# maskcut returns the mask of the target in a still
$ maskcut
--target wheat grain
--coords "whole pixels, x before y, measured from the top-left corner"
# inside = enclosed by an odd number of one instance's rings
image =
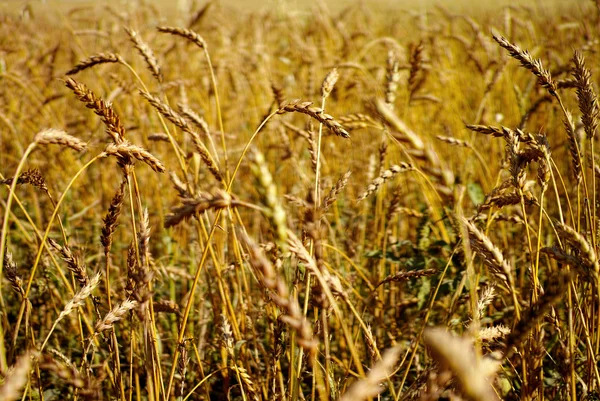
[[[56,144],[68,147],[79,152],[85,150],[87,146],[85,142],[75,137],[68,134],[64,131],[50,128],[51,129],[46,129],[39,132],[34,136],[34,141],[41,145]]]
[[[396,175],[400,173],[414,170],[414,166],[404,162],[399,163],[401,164],[389,166],[390,168],[382,172],[379,177],[375,179],[368,185],[366,190],[358,199],[358,201],[365,199],[372,194],[378,190],[380,186],[388,180],[392,178]]]
[[[312,106],[312,102],[303,102],[298,99],[290,102],[284,102],[283,104],[279,105],[278,114],[283,114],[287,112],[296,112],[308,115],[321,123],[337,135],[344,138],[350,138],[349,134],[340,123],[339,123],[331,116],[327,114],[320,108]]]
[[[165,172],[165,168],[161,161],[146,150],[136,145],[130,143],[124,140],[118,144],[113,144],[115,143],[108,144],[104,151],[108,155],[116,156],[120,163],[126,164],[130,158],[136,159],[148,165],[156,172],[160,173]]]
[[[149,69],[152,73],[155,78],[159,83],[163,83],[163,76],[157,60],[152,50],[144,40],[140,37],[139,33],[132,29],[126,27],[125,30],[129,36],[135,47],[140,53],[146,62]]]
[[[549,71],[544,68],[540,60],[533,58],[527,50],[522,50],[519,46],[512,44],[505,38],[503,36],[494,34],[493,37],[498,44],[509,52],[510,56],[521,62],[522,66],[529,70],[538,77],[540,85],[547,89],[551,95],[556,96],[557,87],[551,76]]]
[[[93,55],[81,61],[74,67],[70,70],[65,73],[65,75],[73,75],[77,73],[100,64],[111,63],[123,63],[123,60],[120,55],[113,53],[98,53],[100,54]]]
[[[107,313],[103,319],[97,322],[94,328],[94,335],[96,335],[111,329],[114,327],[114,324],[121,320],[127,313],[138,306],[137,302],[133,300],[127,299]]]

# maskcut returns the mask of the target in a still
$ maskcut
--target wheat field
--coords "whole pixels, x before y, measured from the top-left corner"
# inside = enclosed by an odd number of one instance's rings
[[[387,2],[385,7],[370,2],[297,4],[281,1],[238,8],[233,2],[208,0],[168,7],[161,2],[47,3],[3,2],[0,18],[0,400],[178,400],[394,400],[600,400],[600,260],[599,159],[595,153],[599,109],[597,99],[600,1],[433,5]]]

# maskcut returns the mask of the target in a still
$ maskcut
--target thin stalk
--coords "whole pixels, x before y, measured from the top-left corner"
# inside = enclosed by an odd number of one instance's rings
[[[216,79],[210,56],[206,47],[204,47],[204,51],[208,64],[215,97],[217,116],[220,132],[221,130],[221,137],[222,147],[224,155],[224,169],[226,173],[226,178],[228,182],[230,179],[229,175],[228,162],[228,156],[225,139],[225,135],[220,103]]]
[[[402,392],[405,383],[407,378],[410,371],[410,368],[415,357],[424,331],[427,326],[430,315],[438,292],[441,286],[446,273],[448,269],[452,262],[452,259],[456,253],[458,249],[455,249],[449,259],[444,269],[441,274],[437,285],[429,301],[429,305],[426,312],[423,322],[422,326],[417,337],[414,342],[414,346],[406,367],[404,370],[404,374],[400,385],[398,389],[396,397],[394,397],[394,401],[398,401]]]
[[[6,240],[8,232],[8,222],[13,198],[17,184],[18,178],[22,171],[28,157],[37,146],[37,142],[33,142],[28,147],[22,157],[13,176],[13,181],[10,187],[8,197],[6,203],[6,208],[3,219],[0,240],[0,261],[5,261],[4,260]],[[6,369],[4,357],[5,355],[4,350],[2,350],[0,360],[0,366],[2,369]],[[2,288],[0,285],[0,305],[4,310],[4,301],[2,295]],[[2,276],[4,263],[0,262],[0,277]]]
[[[52,225],[52,224],[58,213],[60,206],[64,200],[70,188],[83,172],[92,164],[99,159],[106,157],[106,153],[102,152],[88,162],[73,176],[57,202],[52,215],[49,220],[43,237],[34,261],[25,291],[21,308],[17,320],[18,322],[13,332],[18,333],[23,315],[25,311],[24,305],[27,301],[27,298],[31,289],[37,268],[41,259],[41,255],[44,249],[44,245],[49,235]]]

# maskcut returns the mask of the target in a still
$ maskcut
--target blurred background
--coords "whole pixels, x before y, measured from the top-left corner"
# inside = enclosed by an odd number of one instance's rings
[[[503,7],[508,5],[532,7],[538,9],[559,7],[578,3],[582,5],[589,2],[585,0],[562,1],[558,0],[426,0],[265,0],[217,0],[222,4],[243,11],[257,11],[267,8],[283,8],[289,11],[305,11],[320,2],[325,4],[333,11],[339,10],[349,5],[359,2],[368,3],[371,7],[383,10],[416,9],[427,9],[439,5],[445,8],[459,12],[474,12],[486,9],[493,9]],[[163,8],[166,13],[178,10],[183,11],[195,9],[206,1],[188,0],[177,0],[173,1],[161,0],[134,1],[104,0],[93,1],[87,0],[0,0],[0,9],[4,12],[19,12],[52,8],[58,10],[93,4],[129,7],[136,4],[148,4]]]

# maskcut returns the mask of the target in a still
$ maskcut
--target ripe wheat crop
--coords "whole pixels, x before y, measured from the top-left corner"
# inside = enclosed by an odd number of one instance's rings
[[[308,13],[274,6],[251,14],[211,0],[197,3],[186,12],[165,14],[152,2],[136,2],[121,8],[93,4],[68,9],[39,5],[0,14],[0,400],[344,400],[592,400],[600,398],[600,262],[599,160],[597,152],[600,1],[578,1],[562,5],[509,6],[489,5],[470,13],[436,6],[413,9],[392,4],[388,13],[360,1],[335,11],[318,1]]]

